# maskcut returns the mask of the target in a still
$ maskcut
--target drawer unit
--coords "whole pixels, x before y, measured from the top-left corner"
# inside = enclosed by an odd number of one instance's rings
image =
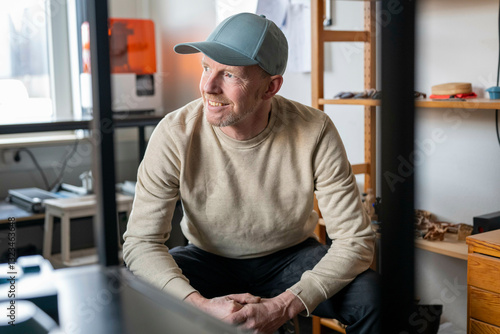
[[[467,276],[467,280],[469,285],[473,286],[498,293],[500,293],[500,258],[496,258],[491,256],[475,253],[471,253],[468,255]]]
[[[483,321],[493,325],[500,326],[500,294],[494,293],[486,290],[480,289],[470,286],[469,291],[468,298],[469,296],[470,316],[471,318]]]
[[[488,232],[470,236],[466,239],[469,249],[467,271],[468,292],[467,301],[468,323],[468,334],[500,334],[500,230]]]
[[[471,333],[480,334],[500,334],[500,327],[490,325],[486,323],[472,319],[471,318],[470,323]]]

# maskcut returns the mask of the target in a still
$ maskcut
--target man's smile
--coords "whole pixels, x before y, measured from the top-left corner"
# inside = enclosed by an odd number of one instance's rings
[[[218,107],[226,105],[226,104],[223,103],[210,100],[208,100],[209,105],[213,106]]]

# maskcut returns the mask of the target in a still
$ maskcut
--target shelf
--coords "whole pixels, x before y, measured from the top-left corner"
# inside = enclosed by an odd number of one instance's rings
[[[60,120],[44,122],[28,123],[20,123],[4,124],[0,125],[0,134],[6,134],[26,133],[37,132],[62,131],[70,130],[90,129],[92,128],[91,119],[86,119],[84,120]],[[114,127],[117,128],[131,127],[154,126],[165,116],[152,114],[144,115],[124,115],[118,114],[113,117]]]
[[[472,99],[465,101],[439,101],[427,99],[419,99],[415,101],[415,106],[423,108],[446,108],[469,109],[500,109],[500,100],[491,100],[483,98],[484,99]],[[319,105],[352,105],[375,106],[381,106],[381,100],[367,99],[319,99]]]
[[[468,252],[468,248],[465,241],[457,241],[458,235],[456,234],[446,233],[444,241],[433,241],[425,240],[420,238],[415,240],[415,247],[418,248],[443,255],[460,259],[467,260]]]
[[[370,99],[319,99],[319,104],[321,105],[325,105],[329,104],[334,105],[354,105],[373,106],[378,106],[382,105],[380,100]]]
[[[427,99],[417,100],[415,105],[416,107],[431,108],[448,108],[471,109],[500,109],[500,100],[492,100],[484,98],[479,99],[469,99],[466,101],[438,101]]]

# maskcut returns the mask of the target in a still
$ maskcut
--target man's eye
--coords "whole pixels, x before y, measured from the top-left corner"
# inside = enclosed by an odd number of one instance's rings
[[[225,75],[227,78],[233,78],[233,74],[229,73],[226,72]]]
[[[203,66],[203,70],[204,72],[208,72],[209,71],[209,67],[205,66]]]

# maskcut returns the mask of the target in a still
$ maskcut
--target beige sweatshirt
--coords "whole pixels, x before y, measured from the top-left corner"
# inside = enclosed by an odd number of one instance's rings
[[[374,238],[369,219],[362,207],[357,186],[340,137],[331,120],[325,113],[275,95],[272,102],[272,111],[267,128],[254,138],[244,141],[235,140],[225,135],[220,128],[211,126],[205,119],[202,100],[197,100],[167,115],[154,130],[142,162],[139,167],[135,198],[126,233],[123,249],[124,260],[132,272],[171,294],[183,299],[195,290],[189,284],[164,245],[171,231],[171,221],[176,201],[181,198],[184,211],[181,228],[189,242],[206,251],[226,257],[242,259],[263,256],[297,244],[312,236],[318,217],[313,210],[313,191],[316,193],[329,236],[334,240],[328,254],[310,271],[304,273],[300,281],[288,289],[304,302],[308,315],[320,303],[332,296],[370,266],[373,252]]]

